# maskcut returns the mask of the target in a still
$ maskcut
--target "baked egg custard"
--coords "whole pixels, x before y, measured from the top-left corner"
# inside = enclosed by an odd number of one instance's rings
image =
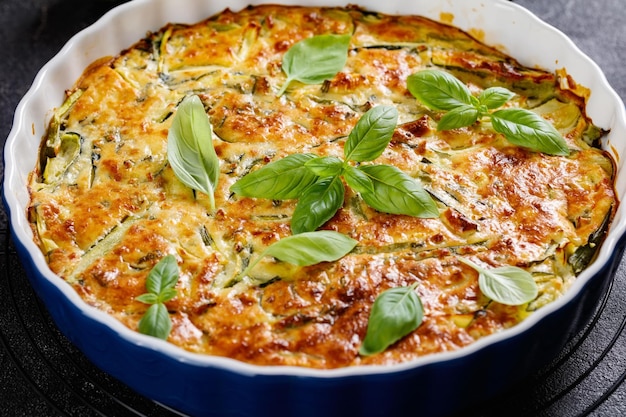
[[[457,28],[418,16],[377,14],[356,7],[334,8],[267,5],[225,11],[194,24],[169,24],[112,57],[104,57],[88,67],[55,111],[42,144],[39,164],[31,173],[29,216],[36,240],[53,272],[70,284],[84,301],[138,331],[151,306],[164,306],[159,319],[170,323],[164,338],[187,351],[227,357],[258,365],[290,365],[326,369],[360,365],[401,363],[426,355],[459,349],[483,337],[508,329],[563,294],[592,259],[608,228],[618,203],[614,188],[614,161],[599,145],[603,132],[584,114],[588,92],[562,71],[554,73],[527,67]],[[175,131],[184,103],[199,102],[210,126],[208,140],[215,154],[210,192],[189,186],[175,170],[171,148]],[[264,168],[299,157],[311,183],[296,193],[258,196],[263,184],[242,186]],[[318,249],[287,238],[321,232],[333,232],[355,243],[339,257],[300,264],[283,259],[282,253],[297,250],[309,255]],[[512,142],[501,130],[516,131],[523,137],[544,137],[535,124],[512,120],[499,111],[519,109],[537,116],[559,133],[559,152]],[[445,74],[461,82],[472,98],[437,109],[417,97],[410,85],[415,74],[432,74],[446,97],[466,97]],[[532,299],[506,302],[487,290],[483,281],[522,274],[532,280]],[[177,278],[160,297],[147,281],[164,259],[173,259]],[[389,135],[371,158],[361,157],[350,140],[374,140],[383,120]],[[328,66],[329,52],[343,42],[345,49],[339,70],[312,79],[301,75]],[[419,320],[407,329],[398,331],[389,311],[401,308],[405,323],[409,303]],[[394,333],[379,350],[362,349],[368,331],[375,337],[390,329]],[[414,214],[385,209],[407,194],[422,210]],[[404,292],[374,312],[374,303],[395,288]],[[291,186],[301,178],[282,170],[273,179]],[[298,50],[296,44],[309,38],[320,42]],[[265,251],[284,240],[282,251]]]

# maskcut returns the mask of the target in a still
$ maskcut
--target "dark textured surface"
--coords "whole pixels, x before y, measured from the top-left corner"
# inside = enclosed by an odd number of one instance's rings
[[[4,212],[0,212],[0,381],[0,416],[158,416],[174,416],[178,414],[137,395],[120,383],[92,366],[57,330],[28,284],[8,237]],[[601,300],[589,326],[572,340],[559,358],[552,364],[529,378],[506,394],[481,405],[478,409],[466,411],[463,416],[626,416],[626,333],[624,329],[626,321],[626,263],[623,259],[605,300]],[[107,10],[123,1],[107,0],[0,0],[0,35],[3,42],[0,72],[0,138],[4,141],[9,132],[15,107],[32,82],[39,68],[52,57],[74,33],[92,23]],[[626,55],[626,3],[622,0],[516,0],[521,4],[564,32],[603,69],[609,81],[622,98],[626,99],[626,72],[622,63]],[[480,374],[475,383],[467,386],[479,394]]]

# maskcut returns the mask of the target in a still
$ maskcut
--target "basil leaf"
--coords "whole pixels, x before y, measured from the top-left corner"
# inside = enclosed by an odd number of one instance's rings
[[[458,258],[460,261],[473,268],[479,273],[479,288],[484,295],[497,302],[508,305],[521,305],[531,301],[537,297],[538,293],[538,287],[531,274],[527,270],[512,266],[507,266],[490,269],[486,269],[479,266],[465,258]]]
[[[349,165],[345,167],[344,174],[344,178],[346,182],[351,188],[357,192],[362,193],[368,192],[372,193],[375,191],[373,183],[369,176],[359,169]]]
[[[489,109],[495,109],[500,107],[506,103],[509,100],[515,96],[516,94],[507,89],[502,87],[492,87],[484,90],[481,93],[478,97],[478,100],[480,104],[485,106]]]
[[[350,35],[320,35],[302,40],[293,45],[285,54],[282,61],[282,69],[288,77],[278,93],[279,97],[284,93],[291,82],[295,80],[299,81],[305,84],[317,84],[334,77],[337,73],[343,69],[347,60],[347,55],[351,37]]]
[[[239,275],[239,279],[247,274],[257,265],[260,260],[266,256],[272,256],[281,261],[287,262],[299,266],[307,266],[317,264],[321,262],[329,262],[336,261],[352,251],[358,242],[355,240],[343,234],[332,231],[316,231],[298,234],[286,237],[274,243],[267,248]]]
[[[407,79],[407,86],[412,95],[422,102],[424,105],[433,110],[452,110],[462,105],[475,105],[477,101],[471,94],[467,86],[455,77],[447,72],[431,69],[426,69],[410,75]]]
[[[437,125],[437,130],[440,131],[450,130],[463,127],[469,126],[473,124],[478,120],[479,112],[475,107],[468,105],[462,105],[449,111],[442,116]]]
[[[318,178],[312,171],[306,168],[305,164],[309,161],[318,157],[313,154],[292,154],[286,157],[270,163],[258,170],[247,174],[230,187],[230,191],[243,196],[261,198],[283,200],[299,198],[303,191],[313,184]]]
[[[533,279],[531,274],[524,270],[513,266],[507,266],[481,272],[479,278],[479,285],[483,293],[488,297],[502,304],[515,305],[524,304],[531,301],[537,297],[538,291],[537,285]]]
[[[168,133],[167,155],[169,163],[178,179],[187,186],[195,190],[203,192],[209,196],[211,209],[215,209],[214,192],[219,176],[219,160],[214,149],[212,137],[212,127],[200,99],[194,95],[184,99],[178,108]]]
[[[537,114],[525,109],[513,108],[495,111],[491,116],[491,121],[495,131],[504,135],[509,142],[522,147],[552,155],[569,155],[570,152],[566,142],[562,136],[554,127],[554,126]]]
[[[398,116],[398,111],[394,106],[380,106],[374,107],[366,112],[359,120],[350,133],[344,147],[344,151],[345,159],[358,162],[371,161],[379,157],[383,152],[389,143],[396,127]]]
[[[172,299],[177,295],[177,290],[174,288],[179,278],[179,271],[176,259],[174,255],[167,255],[160,260],[151,270],[146,279],[146,288],[148,292],[135,298],[138,301],[148,304],[152,304],[138,323],[138,328],[141,333],[146,334],[164,339],[167,339],[172,326],[170,317],[166,307],[163,303]]]
[[[359,349],[360,354],[366,356],[382,352],[388,347],[420,326],[423,320],[424,310],[420,299],[415,290],[416,284],[408,287],[399,287],[388,289],[379,295],[372,306],[370,314],[365,338]]]
[[[164,303],[176,297],[178,293],[176,289],[174,288],[166,288],[168,289],[164,289],[159,295],[159,299],[158,297],[159,302]]]
[[[366,165],[358,168],[371,178],[374,188],[374,192],[361,192],[361,195],[365,202],[373,208],[379,211],[392,214],[401,214],[424,218],[434,218],[439,216],[439,212],[436,204],[430,196],[416,180],[395,167],[387,165]]]
[[[175,256],[170,254],[162,258],[152,269],[148,275],[146,281],[146,288],[149,293],[158,294],[169,288],[174,288],[179,277],[179,272],[177,262]]]
[[[141,333],[166,340],[171,330],[172,325],[168,310],[165,305],[161,303],[157,303],[150,306],[144,315],[140,320],[138,324],[138,329]]]
[[[135,300],[139,301],[146,304],[154,304],[159,302],[159,298],[157,293],[145,293],[135,297]]]
[[[291,219],[291,228],[293,234],[297,234],[314,231],[332,218],[337,211],[343,206],[344,200],[345,189],[340,177],[336,176],[322,179],[308,188],[304,194],[299,199]]]
[[[310,170],[317,176],[321,177],[325,177],[336,176],[341,175],[344,167],[343,161],[339,158],[332,156],[326,156],[312,159],[306,162],[305,166]]]
[[[264,251],[263,256],[272,256],[282,261],[290,263],[299,266],[307,266],[316,264],[322,262],[330,262],[335,261],[341,258],[351,251],[357,245],[357,241],[343,234],[332,231],[314,231],[286,237],[271,245]]]

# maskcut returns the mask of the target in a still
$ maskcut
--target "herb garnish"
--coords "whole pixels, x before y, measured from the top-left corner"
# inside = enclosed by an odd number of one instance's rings
[[[245,270],[240,273],[236,280],[237,281],[250,273],[260,260],[267,256],[271,256],[281,261],[287,262],[299,266],[307,266],[316,264],[322,262],[328,262],[335,261],[341,258],[351,251],[357,245],[357,241],[343,234],[332,231],[315,231],[289,236],[281,239],[266,248],[254,261],[249,264]]]
[[[538,293],[538,287],[531,274],[526,270],[513,266],[506,266],[490,269],[483,268],[471,261],[467,259],[459,257],[459,261],[473,268],[479,273],[479,287],[482,293],[489,298],[502,304],[511,305],[521,305],[531,301],[537,297]]]
[[[219,173],[219,160],[215,151],[212,138],[212,127],[199,96],[193,95],[184,99],[179,106],[168,133],[168,140],[167,155],[169,163],[179,180],[192,189],[203,192],[209,196],[211,210],[215,209],[214,191],[218,181]]]
[[[569,155],[569,149],[561,134],[549,122],[530,110],[519,108],[508,108],[492,111],[502,106],[516,94],[502,87],[493,87],[485,89],[477,97],[473,96],[465,84],[449,73],[440,70],[426,69],[411,75],[407,78],[407,86],[410,92],[427,107],[433,110],[446,112],[439,121],[437,126],[438,130],[448,130],[468,126],[483,118],[490,119],[494,130],[504,135],[508,141],[518,146],[553,155]]]
[[[284,93],[291,82],[295,80],[307,84],[317,84],[332,78],[344,67],[347,60],[347,54],[351,36],[349,35],[338,35],[329,34],[325,35],[319,35],[304,39],[296,43],[284,54],[282,62],[282,68],[287,76],[287,79],[277,94],[280,96]]]
[[[164,303],[176,297],[177,293],[175,286],[179,278],[179,272],[176,258],[172,255],[167,255],[158,262],[149,273],[146,280],[146,289],[148,292],[136,297],[136,300],[151,305],[140,320],[138,324],[138,328],[141,333],[166,340],[171,330],[172,325],[168,310]]]
[[[306,162],[318,157],[312,154],[292,154],[270,163],[259,170],[251,172],[232,185],[230,189],[231,191],[243,196],[264,198],[268,198],[278,200],[297,199],[302,193],[306,189],[317,181],[318,176],[305,166]]]
[[[421,300],[415,290],[417,283],[410,286],[391,288],[381,293],[376,299],[372,306],[369,318],[366,335],[359,349],[359,354],[367,356],[382,352],[389,346],[402,338],[417,328],[422,323],[424,312]]]
[[[391,214],[401,214],[419,217],[438,217],[439,213],[435,202],[416,180],[395,167],[387,165],[361,165],[362,162],[372,161],[380,156],[391,140],[397,121],[397,110],[390,106],[378,106],[371,109],[361,117],[349,135],[344,146],[344,159],[331,156],[319,157],[312,154],[294,154],[271,163],[258,170],[248,174],[231,186],[231,191],[243,196],[278,200],[299,198],[291,220],[291,227],[294,234],[309,232],[317,229],[331,218],[343,206],[345,190],[342,179],[354,190],[359,193],[365,202],[376,210]]]
[[[361,355],[366,356],[382,352],[389,346],[416,329],[422,322],[424,313],[421,301],[414,290],[417,284],[406,287],[399,287],[390,289],[383,292],[375,299],[370,315],[366,335],[359,349]],[[459,257],[459,261],[475,269],[479,274],[479,288],[484,295],[497,302],[508,305],[521,305],[531,301],[537,297],[538,288],[531,274],[525,270],[512,266],[505,266],[492,269],[483,268],[467,259]]]

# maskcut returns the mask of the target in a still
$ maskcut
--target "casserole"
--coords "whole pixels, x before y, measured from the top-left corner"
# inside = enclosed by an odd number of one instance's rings
[[[362,375],[361,372],[367,373],[369,377],[369,373],[377,374],[379,377],[387,372],[386,370],[383,372],[379,370],[363,370],[361,371],[357,371],[355,375],[351,375],[349,373],[345,374],[340,372],[339,373],[331,374],[329,375],[333,378],[333,382],[326,381],[328,387],[334,386],[335,380],[334,382],[335,377],[338,380],[344,380],[346,386],[349,386],[354,383],[354,378],[357,374],[359,380]],[[412,373],[412,369],[403,367],[400,367],[394,370],[395,375],[394,378],[397,377],[399,382],[402,379],[403,375],[409,375]],[[611,125],[603,125],[601,121],[600,121],[593,115],[590,110],[590,114],[596,123],[600,124],[601,126],[610,126],[612,130],[611,134],[614,134],[616,130],[619,132],[620,128],[619,124],[614,127]],[[296,374],[301,375],[295,371],[287,370],[269,370],[271,371],[262,370],[261,373],[267,372],[272,373],[281,373],[285,372],[288,374],[291,372],[296,372]],[[99,361],[106,360],[107,354],[104,352],[98,352],[100,353],[95,355],[100,357],[96,360]],[[288,377],[293,377],[293,375],[288,375],[286,378],[283,374],[278,378],[276,378],[276,382],[281,380],[286,381],[290,378]],[[320,376],[315,374],[310,374],[306,372],[303,372],[302,376],[309,377],[313,377],[314,380]],[[369,405],[364,404],[364,410],[373,410],[376,408],[373,403]],[[404,408],[406,404],[402,404],[402,401],[393,404],[394,407],[400,407]],[[616,225],[619,231],[619,223],[618,219],[620,218],[619,212],[616,218],[616,224],[613,230],[615,230]],[[455,362],[454,360],[448,362],[449,359],[454,359],[454,355],[451,357],[446,357],[445,359],[448,364],[451,364]],[[316,389],[311,392],[313,398],[317,397],[318,400],[311,400],[316,402],[320,399],[315,393]],[[433,365],[426,363],[424,363],[423,369],[427,370]],[[526,360],[531,361],[532,355],[528,355],[524,354],[523,356]],[[590,85],[585,83],[585,80],[579,79],[574,75],[577,81],[578,81],[584,85]],[[160,397],[157,395],[152,394],[147,391],[142,391],[147,393],[155,398],[159,399]],[[439,408],[436,408],[436,410],[440,410],[442,413],[446,411],[439,403]],[[494,7],[498,8],[509,7],[498,3]],[[521,348],[525,344],[521,343],[516,343],[516,349]],[[184,410],[185,408],[190,406],[187,404],[180,404],[180,408]],[[616,244],[616,241],[613,241],[613,243],[609,243],[610,239],[607,241],[607,245],[611,246]],[[86,336],[76,336],[71,338],[74,340],[82,338]],[[609,144],[613,146],[619,151],[619,147],[614,143]],[[10,192],[11,187],[5,187],[5,192]],[[473,355],[477,352],[482,352],[482,349],[478,349],[475,353],[472,349]],[[375,384],[369,385],[371,389],[374,389]],[[490,389],[488,386],[486,389],[486,393],[489,393]],[[203,409],[211,410],[209,409],[212,407],[206,406]],[[598,263],[602,261],[602,256],[599,257]],[[257,370],[255,369],[250,370],[250,372],[257,372]],[[594,97],[592,94],[592,99],[590,102],[590,107]],[[518,332],[514,332],[509,336],[513,336]],[[36,125],[35,132],[40,127]],[[33,136],[39,136],[41,131],[40,129],[38,134]],[[7,198],[7,200],[10,204],[10,198]],[[12,207],[12,215],[14,214],[14,210]],[[367,395],[367,399],[371,397],[371,395]],[[135,388],[141,390],[146,388]],[[373,379],[374,380],[378,379],[375,376]],[[447,384],[451,384],[450,379]],[[595,91],[592,86],[592,91],[596,92]],[[559,341],[555,341],[554,343],[559,343]],[[356,390],[355,393],[360,391],[361,390]],[[78,68],[82,68],[81,66],[77,66]],[[619,110],[615,110],[617,111],[619,116]],[[10,169],[6,172],[10,173]],[[73,330],[69,330],[70,334]],[[322,379],[326,379],[325,375]],[[608,93],[610,98],[611,93]],[[6,165],[9,169],[9,164]],[[480,363],[480,361],[473,363]],[[135,387],[138,385],[131,385]],[[486,7],[485,5],[480,7]],[[48,105],[47,108],[51,108]],[[622,107],[616,107],[620,109]],[[618,186],[618,192],[619,190],[619,184]],[[196,386],[193,383],[192,386]],[[583,276],[581,276],[582,281]],[[601,288],[602,286],[597,287]],[[80,346],[80,342],[78,342]],[[481,355],[477,355],[478,357]],[[123,380],[126,378],[122,378]],[[317,387],[318,389],[321,387]],[[166,349],[168,348],[163,347]],[[562,58],[564,60],[566,59]],[[89,339],[89,337],[86,338]],[[349,380],[352,379],[352,381]],[[229,403],[231,402],[227,401]],[[158,342],[157,345],[158,347]],[[109,358],[112,359],[114,358]],[[468,358],[463,358],[466,359]],[[132,376],[131,379],[132,381]],[[304,396],[304,391],[303,394]],[[568,68],[569,71],[569,67]]]

